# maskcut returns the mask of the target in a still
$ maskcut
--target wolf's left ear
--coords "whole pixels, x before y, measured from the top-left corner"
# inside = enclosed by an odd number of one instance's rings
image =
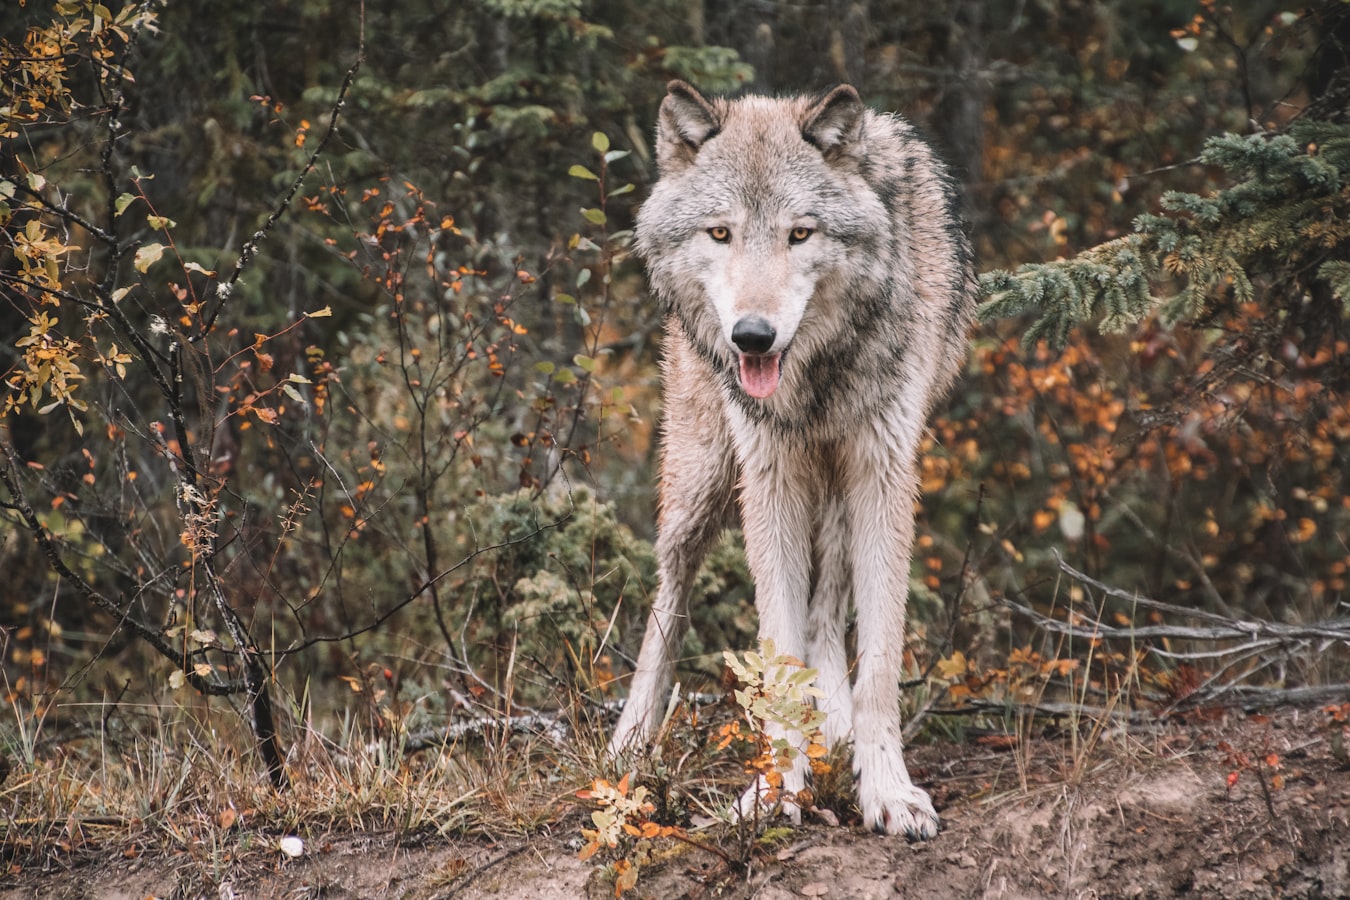
[[[860,137],[864,118],[865,108],[856,89],[846,84],[835,88],[811,106],[803,117],[802,134],[804,139],[818,148],[828,160],[847,154]]]

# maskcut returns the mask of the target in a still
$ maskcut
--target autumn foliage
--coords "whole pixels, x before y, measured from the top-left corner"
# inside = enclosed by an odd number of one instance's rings
[[[1050,703],[1152,716],[1242,690],[1314,691],[1329,734],[1343,740],[1350,457],[1350,152],[1343,3],[1294,12],[1183,4],[933,5],[872,0],[869,28],[845,30],[826,4],[735,5],[534,3],[402,4],[397,14],[327,1],[222,7],[204,24],[187,4],[28,1],[0,29],[0,549],[6,753],[21,761],[32,804],[48,782],[66,810],[11,817],[35,825],[33,859],[72,814],[104,815],[73,759],[99,770],[110,752],[138,773],[142,743],[193,748],[271,789],[362,782],[396,794],[408,755],[470,734],[482,757],[446,752],[427,778],[489,759],[518,774],[519,730],[545,719],[598,734],[631,666],[655,580],[651,544],[660,320],[629,251],[632,213],[654,173],[648,140],[665,80],[681,76],[711,91],[809,89],[852,78],[871,103],[925,122],[964,175],[986,299],[962,382],[925,445],[906,682],[909,711],[1001,720],[999,709]],[[698,580],[681,679],[710,689],[728,649],[754,640],[753,590],[735,539],[718,546]],[[612,854],[616,888],[637,879],[629,846],[688,837],[656,810],[659,780],[589,771],[587,850]],[[742,709],[695,743],[774,783],[788,753],[759,727],[780,712],[806,733],[818,726],[805,693],[784,708],[742,686]],[[330,727],[395,762],[357,777],[332,745]],[[1280,763],[1259,748],[1233,747],[1231,772],[1275,786]],[[213,777],[199,785],[213,821],[233,802]]]

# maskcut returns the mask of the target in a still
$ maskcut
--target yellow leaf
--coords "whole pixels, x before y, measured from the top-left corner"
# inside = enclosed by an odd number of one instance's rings
[[[951,681],[963,677],[969,670],[969,664],[963,653],[959,650],[954,652],[952,656],[938,661],[936,668],[939,675],[945,680]]]
[[[151,265],[158,261],[166,248],[160,243],[151,243],[140,247],[136,252],[133,263],[136,270],[142,273],[146,273]]]

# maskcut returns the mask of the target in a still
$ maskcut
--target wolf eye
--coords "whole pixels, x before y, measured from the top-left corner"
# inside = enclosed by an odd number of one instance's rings
[[[707,230],[708,235],[716,242],[721,243],[728,243],[731,237],[729,229],[723,226],[714,226]]]
[[[800,244],[807,240],[814,233],[814,229],[803,226],[799,226],[792,229],[789,235],[789,244]]]

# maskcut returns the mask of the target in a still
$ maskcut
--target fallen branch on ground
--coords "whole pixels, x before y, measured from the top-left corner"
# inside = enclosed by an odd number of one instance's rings
[[[1314,657],[1336,644],[1350,645],[1350,618],[1336,618],[1308,624],[1290,624],[1261,620],[1234,618],[1206,610],[1186,608],[1106,585],[1057,558],[1059,569],[1075,581],[1111,599],[1190,621],[1197,624],[1162,624],[1119,626],[1104,624],[1101,610],[1093,610],[1091,615],[1066,622],[1004,596],[1001,602],[1047,631],[1082,640],[1124,640],[1133,644],[1146,643],[1147,652],[1174,662],[1221,663],[1198,687],[1160,709],[1157,715],[1204,706],[1263,708],[1281,705],[1342,702],[1350,698],[1350,684],[1291,687],[1261,687],[1244,684],[1257,673],[1297,657]],[[1167,645],[1171,641],[1199,644],[1197,648],[1179,650]],[[1085,707],[1079,711],[1092,715]]]

